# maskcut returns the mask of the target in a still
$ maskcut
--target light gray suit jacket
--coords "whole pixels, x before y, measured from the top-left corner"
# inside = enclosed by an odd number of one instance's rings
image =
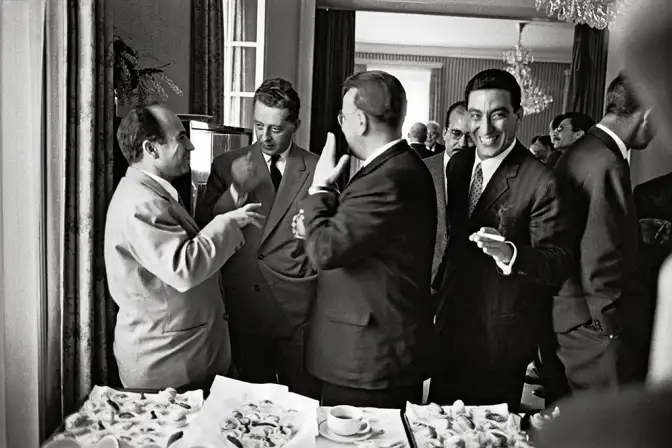
[[[432,266],[432,285],[434,285],[436,275],[446,249],[448,236],[446,214],[447,203],[445,194],[446,190],[445,181],[445,170],[443,160],[444,154],[442,152],[434,156],[424,159],[424,161],[431,174],[434,184],[436,192],[437,214],[437,228],[435,248]]]
[[[159,184],[140,170],[130,167],[114,193],[108,210],[105,230],[104,253],[109,288],[112,297],[119,307],[115,331],[114,351],[124,387],[160,389],[201,382],[216,374],[227,374],[230,364],[230,345],[223,301],[219,285],[219,269],[246,242],[237,224],[228,217],[221,214],[200,231],[186,210]]]

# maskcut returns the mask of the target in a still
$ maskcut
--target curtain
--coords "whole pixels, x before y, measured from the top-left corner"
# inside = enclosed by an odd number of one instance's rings
[[[223,50],[224,42],[223,25],[224,21],[223,10],[223,0],[192,0],[192,62],[191,91],[192,113],[212,115],[214,123],[223,124],[224,90],[224,54]]]
[[[574,38],[572,60],[570,70],[570,83],[568,91],[567,111],[586,113],[596,121],[600,120],[604,112],[605,79],[606,75],[609,35],[609,30],[598,30],[585,25],[576,25],[574,31]]]
[[[113,119],[115,111],[113,92],[112,0],[50,0],[46,28],[48,35],[46,61],[57,61],[57,67],[47,66],[48,96],[44,113],[48,134],[45,144],[47,222],[45,255],[47,282],[46,382],[44,434],[50,434],[66,414],[75,411],[94,385],[119,385],[112,349],[113,330],[117,310],[107,291],[103,254],[104,225],[113,183]]]
[[[317,9],[315,20],[315,40],[311,120],[310,151],[320,154],[324,145],[328,131],[334,133],[336,140],[336,151],[337,159],[347,152],[347,144],[338,124],[337,117],[342,105],[342,86],[347,77],[353,73],[355,68],[355,11],[342,11],[322,9]],[[339,183],[343,186],[347,181],[349,174],[346,169]],[[357,163],[353,160],[351,164],[351,169]]]

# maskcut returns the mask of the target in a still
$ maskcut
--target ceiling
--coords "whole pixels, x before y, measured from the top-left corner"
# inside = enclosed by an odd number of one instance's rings
[[[485,57],[489,52],[501,58],[501,53],[514,45],[517,37],[517,20],[394,13],[357,11],[355,40],[359,51],[385,51],[385,46],[397,53],[405,47],[422,47],[423,52],[416,48],[413,53],[433,54],[440,56],[448,56],[452,53],[482,53]],[[571,58],[574,27],[567,22],[529,22],[524,30],[522,40],[524,46],[532,50],[537,60],[568,62]],[[506,0],[513,3],[521,0]]]

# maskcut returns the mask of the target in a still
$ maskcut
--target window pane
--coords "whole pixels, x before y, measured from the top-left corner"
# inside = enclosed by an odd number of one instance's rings
[[[253,98],[249,97],[230,97],[225,99],[225,115],[224,124],[230,126],[241,127],[251,129],[253,128]]]
[[[256,48],[242,47],[233,47],[230,54],[232,59],[229,68],[224,67],[225,70],[230,68],[231,74],[229,89],[232,92],[254,92],[257,86],[255,81],[256,69]]]
[[[257,38],[257,0],[224,0],[225,4],[225,25],[229,28],[224,31],[232,34],[224,34],[233,41],[256,42]]]

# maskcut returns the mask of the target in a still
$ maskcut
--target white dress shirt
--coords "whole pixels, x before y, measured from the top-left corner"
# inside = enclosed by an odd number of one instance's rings
[[[616,143],[623,156],[627,160],[628,158],[628,148],[619,136],[615,134],[612,130],[601,124],[596,124],[596,127],[602,130],[610,136]]]
[[[447,169],[447,165],[450,159],[450,157],[446,151],[444,151],[443,156],[443,163],[444,171],[443,169],[444,185],[444,192],[446,203],[447,205],[447,197],[448,199],[447,192],[447,175],[446,171]]]
[[[177,190],[173,187],[171,183],[161,177],[144,170],[139,170],[154,180],[170,194],[175,200],[175,201],[179,202],[179,196]]]
[[[480,162],[483,180],[482,185],[482,191],[484,191],[487,185],[496,171],[504,160],[511,152],[517,143],[515,138],[511,145],[504,151],[495,157],[489,158],[485,160],[481,160],[477,151],[472,171],[471,181],[473,182],[473,178],[477,167]],[[505,241],[513,247],[513,254],[510,262],[506,264],[496,259],[495,260],[503,275],[510,275],[514,263],[517,257],[517,248],[511,241]]]

